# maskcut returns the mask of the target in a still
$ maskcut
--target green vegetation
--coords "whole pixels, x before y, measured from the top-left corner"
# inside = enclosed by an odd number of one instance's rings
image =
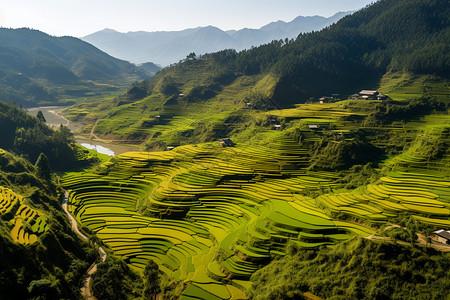
[[[398,239],[416,243],[415,232],[422,232],[428,236],[431,228],[448,228],[450,219],[449,178],[446,174],[449,167],[449,121],[446,112],[419,117],[419,112],[426,113],[432,110],[423,109],[420,101],[397,104],[390,102],[392,110],[385,110],[393,117],[374,127],[368,127],[368,120],[375,114],[382,114],[385,103],[378,101],[353,100],[327,104],[301,104],[296,109],[271,111],[268,116],[289,119],[284,122],[284,130],[275,130],[262,126],[247,143],[239,141],[235,147],[221,147],[218,142],[180,146],[170,151],[158,152],[133,152],[120,155],[105,163],[93,173],[71,174],[64,177],[63,185],[70,190],[70,210],[79,221],[91,230],[118,256],[135,268],[143,270],[149,258],[155,261],[167,278],[188,284],[188,288],[180,292],[186,300],[195,295],[208,299],[230,299],[236,286],[243,291],[249,288],[249,278],[256,272],[271,261],[287,256],[286,245],[290,243],[300,249],[315,249],[337,244],[356,236],[367,237],[377,233],[383,225],[390,222],[401,223],[402,216],[409,216],[410,220],[421,224],[410,231],[395,233],[395,229],[383,233]],[[290,298],[308,291],[330,297],[318,288],[300,288],[297,283],[282,287]],[[391,140],[385,139],[387,130],[397,132],[406,141],[396,149],[390,149]],[[411,119],[398,123],[396,115],[400,109]],[[308,124],[321,124],[318,130],[309,129]],[[416,285],[418,293],[425,291]],[[444,109],[439,104],[433,109]],[[169,291],[163,284],[163,292]],[[370,295],[380,292],[371,290]],[[357,189],[347,191],[344,187]]]
[[[79,288],[83,276],[89,265],[95,258],[95,253],[74,234],[66,218],[60,208],[56,183],[46,178],[42,179],[34,166],[24,159],[16,156],[2,149],[0,153],[0,274],[1,281],[0,292],[2,299],[59,299],[63,298],[78,299],[82,297]]]
[[[252,277],[252,287],[249,294],[252,299],[305,299],[303,293],[310,291],[315,295],[325,299],[445,299],[449,293],[450,289],[447,279],[449,275],[449,264],[450,258],[448,253],[443,254],[432,250],[371,241],[362,239],[354,239],[333,247],[311,250],[299,249],[294,245],[290,245],[290,254],[269,264],[255,273]]]
[[[135,273],[121,260],[108,257],[106,261],[99,264],[98,269],[92,276],[92,287],[93,295],[99,299],[111,300],[128,299],[135,299],[142,295],[142,280],[139,275]]]
[[[12,151],[19,155],[22,155],[32,162],[36,162],[42,153],[45,154],[49,166],[56,169],[60,169],[85,165],[89,164],[91,160],[79,147],[75,145],[73,134],[68,128],[61,126],[58,130],[54,130],[45,125],[46,124],[36,118],[29,115],[23,110],[8,104],[0,102],[0,128],[2,128],[0,135],[1,147],[7,150]],[[40,174],[49,177],[49,169]],[[44,169],[38,168],[40,172]]]
[[[57,131],[51,130],[41,121],[10,105],[0,103],[0,125],[2,129],[0,136],[0,206],[0,276],[1,280],[0,291],[2,299],[81,299],[80,287],[82,278],[88,267],[96,258],[97,254],[88,244],[80,241],[73,231],[60,205],[62,191],[49,167],[58,164],[60,168],[87,165],[92,161],[73,144],[71,132],[63,126]],[[37,164],[33,165],[27,158],[31,158]]]

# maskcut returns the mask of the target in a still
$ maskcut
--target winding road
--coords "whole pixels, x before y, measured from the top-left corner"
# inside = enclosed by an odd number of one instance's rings
[[[65,190],[64,198],[62,203],[62,207],[68,218],[70,222],[72,228],[75,233],[84,241],[89,242],[89,238],[86,236],[79,230],[77,222],[69,212],[68,209],[68,203],[69,193]],[[94,262],[89,268],[86,273],[86,278],[83,285],[81,289],[82,294],[84,295],[86,299],[95,299],[91,292],[90,288],[89,288],[92,275],[97,271],[98,264]],[[106,259],[107,255],[103,248],[95,244],[96,247],[98,247],[98,251],[103,263]]]

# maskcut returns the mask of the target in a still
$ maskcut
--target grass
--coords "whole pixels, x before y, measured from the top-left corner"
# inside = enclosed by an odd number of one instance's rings
[[[450,97],[450,83],[449,81],[439,77],[430,75],[425,75],[421,76],[405,72],[398,72],[385,74],[381,80],[379,90],[387,95],[394,100],[409,100],[419,98],[423,96],[432,96],[442,101],[449,101]]]

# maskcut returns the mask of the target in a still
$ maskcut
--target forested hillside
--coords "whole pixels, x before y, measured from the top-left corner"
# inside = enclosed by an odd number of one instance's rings
[[[112,57],[89,44],[73,37],[54,37],[39,31],[24,28],[20,29],[14,29],[0,28],[0,88],[1,94],[0,101],[20,103],[29,106],[45,103],[59,103],[62,97],[68,99],[73,98],[91,96],[97,93],[117,90],[117,86],[123,87],[136,80],[148,77],[146,72],[127,62]]]
[[[448,37],[450,33],[448,16],[449,6],[442,0],[387,1],[382,0],[349,16],[322,31],[300,35],[293,41],[274,41],[266,45],[237,53],[233,50],[225,50],[198,58],[191,56],[181,63],[161,71],[152,79],[135,83],[125,95],[101,103],[99,110],[89,101],[68,110],[68,117],[77,120],[91,120],[100,119],[94,129],[95,135],[106,137],[110,140],[128,140],[133,143],[142,143],[150,139],[149,148],[160,147],[213,140],[265,121],[254,117],[255,113],[281,107],[290,107],[294,104],[316,101],[319,97],[339,94],[338,98],[345,99],[350,95],[363,89],[378,89],[394,100],[410,100],[424,97],[448,102],[450,98],[449,88],[449,64]],[[92,125],[85,128],[86,134],[92,130]]]
[[[450,8],[445,0],[417,0],[411,1],[396,0],[392,1],[379,1],[370,6],[344,18],[336,24],[319,32],[300,34],[295,40],[285,41],[274,41],[266,45],[237,53],[230,49],[206,56],[213,61],[212,68],[214,77],[231,77],[261,74],[271,74],[277,78],[278,82],[272,99],[281,105],[303,102],[308,97],[325,95],[333,93],[348,94],[353,92],[358,88],[377,86],[382,75],[389,71],[409,71],[415,73],[447,76],[450,65],[448,38],[450,33],[448,16]],[[155,77],[154,82],[159,80]]]
[[[79,287],[83,275],[89,266],[95,259],[96,253],[91,250],[87,243],[81,242],[71,229],[70,225],[60,207],[59,190],[56,186],[54,179],[50,178],[41,165],[34,166],[24,159],[0,149],[0,294],[2,299],[77,299],[81,298]]]
[[[442,0],[417,0],[412,1],[396,0],[392,1],[379,1],[370,6],[344,18],[336,24],[319,32],[301,35],[296,39],[287,43],[279,41],[254,49],[237,53],[230,50],[211,55],[216,67],[224,73],[252,75],[262,73],[273,73],[279,80],[272,99],[281,105],[300,102],[312,96],[328,95],[332,93],[349,94],[360,88],[378,86],[381,76],[388,71],[409,71],[415,73],[448,76],[450,67],[450,53],[448,43],[450,31],[448,15],[450,11],[448,3]]]
[[[52,167],[64,168],[73,165],[77,161],[78,149],[73,138],[73,134],[68,128],[61,126],[58,130],[54,130],[47,126],[43,121],[31,116],[22,109],[19,109],[12,105],[0,102],[0,132],[0,147],[7,150],[12,151],[27,158],[30,162],[35,163],[40,153],[44,153],[48,158]]]
[[[10,105],[0,102],[0,185],[0,294],[2,299],[77,299],[81,297],[79,288],[83,274],[96,257],[96,253],[73,233],[60,205],[62,191],[58,185],[56,178],[51,171],[51,167],[62,168],[77,165],[76,158],[84,158],[71,143],[71,135],[66,127],[54,132],[41,121]]]
[[[289,246],[289,253],[284,258],[274,261],[264,268],[256,272],[252,277],[253,284],[250,294],[252,299],[307,299],[303,294],[309,291],[325,299],[440,299],[450,288],[447,281],[450,258],[450,254],[427,249],[415,248],[402,245],[379,243],[363,239],[355,239],[333,247],[313,250],[300,249],[294,245]]]
[[[60,187],[56,175],[51,171],[84,166],[94,161],[91,155],[74,144],[72,133],[67,128],[62,127],[55,131],[46,126],[44,122],[11,105],[0,102],[0,265],[0,294],[2,299],[81,299],[80,288],[83,276],[89,266],[96,258],[97,254],[88,243],[82,242],[73,231],[61,207],[63,191]]]
[[[90,239],[105,249],[108,255],[91,278],[93,295],[99,299],[152,298],[189,299],[227,300],[252,298],[258,299],[446,299],[450,293],[449,247],[433,233],[450,229],[450,103],[449,4],[443,0],[380,0],[322,31],[299,35],[296,39],[275,41],[263,46],[240,52],[226,50],[198,57],[193,52],[180,63],[160,71],[153,79],[134,82],[125,94],[114,98],[86,99],[63,111],[68,119],[86,122],[80,133],[104,142],[138,144],[147,151],[122,153],[90,169],[78,168],[97,160],[86,150],[81,150],[74,142],[72,133],[62,126],[55,131],[14,105],[0,103],[0,298],[80,299],[80,281],[88,265],[98,257],[76,238],[60,208],[62,188],[67,191],[67,209]],[[378,99],[347,97],[363,89],[377,89],[388,96]],[[91,82],[94,86],[102,76],[87,68]],[[77,81],[82,71],[69,69]],[[58,169],[65,173],[59,178],[50,171]],[[50,49],[38,51],[57,53],[55,44]]]

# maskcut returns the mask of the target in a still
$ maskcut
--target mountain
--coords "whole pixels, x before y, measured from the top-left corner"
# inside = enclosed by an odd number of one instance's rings
[[[283,36],[289,38],[287,39],[295,38],[301,33],[316,31],[335,23],[345,16],[354,12],[353,10],[349,12],[339,12],[332,16],[327,18],[320,16],[299,16],[290,22],[285,22],[281,21],[273,22],[260,28],[261,31],[272,34],[271,35],[266,42],[270,42],[271,40],[278,39]]]
[[[110,85],[119,86],[127,85],[136,80],[149,77],[147,73],[128,62],[114,58],[82,40],[72,37],[54,37],[39,31],[24,28],[20,29],[12,29],[0,28],[0,87],[1,93],[0,100],[7,102],[15,101],[29,106],[41,103],[56,103],[62,98],[70,98],[87,96],[93,92],[100,91],[114,90]]]
[[[110,109],[93,110],[87,115],[78,114],[84,109],[72,108],[70,118],[103,118],[95,129],[97,136],[107,136],[121,141],[125,137],[137,142],[149,141],[149,148],[155,147],[209,141],[246,129],[246,122],[262,123],[252,119],[250,109],[241,113],[245,116],[236,117],[236,109],[246,107],[256,111],[290,107],[325,95],[340,94],[343,99],[363,89],[379,89],[395,100],[410,100],[416,98],[433,98],[450,102],[447,86],[450,80],[450,52],[448,41],[450,30],[448,15],[450,11],[444,0],[390,0],[381,0],[368,7],[343,18],[335,24],[317,32],[301,34],[294,40],[277,41],[244,51],[224,50],[194,59],[189,59],[160,71],[154,78],[134,84],[126,94],[104,105]]]
[[[150,74],[154,74],[160,70],[161,70],[161,67],[158,66],[151,62],[147,62],[147,63],[140,64],[138,67],[142,70]]]
[[[330,25],[351,12],[340,12],[328,18],[319,16],[305,17],[300,16],[289,22],[279,21],[271,23],[258,29],[247,29],[224,31],[213,26],[201,27],[179,31],[167,32],[135,32],[121,33],[108,28],[81,38],[113,56],[136,63],[141,63],[150,61],[162,65],[168,65],[183,59],[190,53],[204,54],[225,49],[232,49],[241,50],[267,43],[275,39],[296,38],[300,33],[318,30]]]

